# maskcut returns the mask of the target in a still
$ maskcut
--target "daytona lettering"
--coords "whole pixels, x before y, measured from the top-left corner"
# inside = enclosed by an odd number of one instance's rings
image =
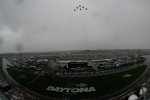
[[[97,90],[93,87],[88,87],[74,88],[67,88],[59,87],[49,86],[46,90],[50,91],[59,92],[63,92],[70,93],[68,92],[76,93],[89,92],[94,92]]]

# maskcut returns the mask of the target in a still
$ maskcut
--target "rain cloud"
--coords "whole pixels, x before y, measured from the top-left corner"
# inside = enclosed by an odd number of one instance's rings
[[[88,50],[97,49],[150,49],[149,42],[150,44],[150,11],[149,13],[150,5],[150,0],[0,0],[0,53],[12,52],[21,51],[25,52],[34,51],[44,51],[67,50],[81,50],[90,49]],[[74,11],[74,8],[79,5],[83,5],[89,9],[86,11]]]

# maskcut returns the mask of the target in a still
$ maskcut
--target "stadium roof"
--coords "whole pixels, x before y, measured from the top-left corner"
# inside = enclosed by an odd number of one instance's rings
[[[64,63],[77,62],[87,62],[87,60],[59,60],[61,61],[56,61],[60,63]]]

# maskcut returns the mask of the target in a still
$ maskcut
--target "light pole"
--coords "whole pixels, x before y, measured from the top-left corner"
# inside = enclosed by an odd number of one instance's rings
[[[146,91],[144,91],[144,86],[142,86],[142,89],[144,100],[146,100],[146,95],[145,97]]]

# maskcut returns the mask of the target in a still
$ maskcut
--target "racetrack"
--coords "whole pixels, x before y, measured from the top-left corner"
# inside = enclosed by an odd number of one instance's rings
[[[134,69],[132,69],[122,72],[106,75],[102,76],[90,77],[60,77],[44,76],[40,76],[40,77],[33,75],[16,70],[12,69],[7,69],[8,73],[10,74],[12,78],[26,87],[33,91],[35,91],[46,96],[48,96],[56,98],[65,98],[66,94],[70,97],[69,98],[87,99],[94,98],[106,95],[115,92],[124,88],[133,82],[143,73],[146,68],[146,66],[141,66]],[[96,91],[90,92],[76,93],[66,92],[65,96],[64,93],[64,92],[55,91],[51,91],[45,90],[50,86],[58,87],[73,88],[77,88],[77,85],[80,83],[84,83],[88,86],[86,87],[93,87],[97,90]],[[129,77],[124,77],[124,75],[130,75],[128,74],[132,75]],[[21,76],[27,76],[22,78]],[[35,77],[36,79],[35,81]],[[31,82],[32,81],[34,82]]]

